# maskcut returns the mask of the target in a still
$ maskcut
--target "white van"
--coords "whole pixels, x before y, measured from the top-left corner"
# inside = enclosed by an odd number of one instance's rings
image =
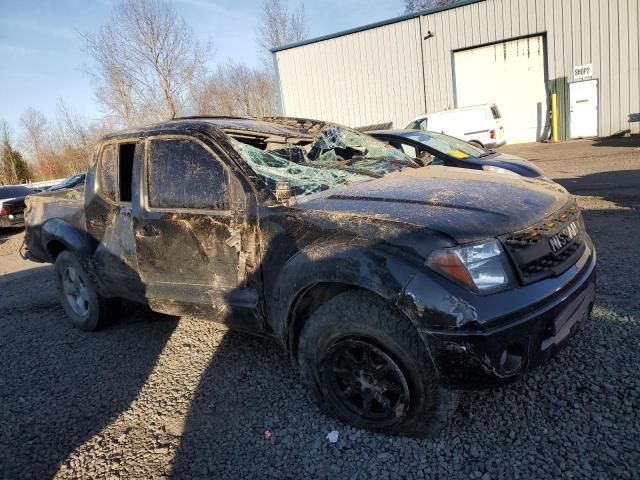
[[[417,129],[433,131],[459,138],[484,148],[491,148],[498,147],[506,143],[503,124],[499,109],[495,104],[483,104],[485,105],[470,106],[423,115],[416,118],[407,125],[404,129]]]

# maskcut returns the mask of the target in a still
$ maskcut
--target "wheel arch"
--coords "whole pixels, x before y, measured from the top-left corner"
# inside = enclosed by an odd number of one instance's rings
[[[416,269],[410,265],[382,252],[350,250],[343,255],[334,251],[333,255],[320,261],[310,261],[306,255],[288,263],[279,276],[280,280],[274,290],[277,301],[272,303],[270,310],[270,316],[275,323],[272,327],[294,359],[296,358],[297,342],[306,322],[319,307],[337,295],[347,291],[356,290],[366,291],[390,304],[402,314],[407,316],[397,305],[405,287],[413,277]]]
[[[61,251],[67,250],[81,254],[86,254],[90,251],[86,233],[80,230],[62,219],[54,218],[43,224],[41,231],[42,244],[45,248],[50,261],[54,262]]]
[[[298,341],[301,333],[306,323],[311,316],[320,306],[339,294],[347,291],[358,290],[363,290],[375,293],[356,285],[336,282],[320,282],[311,285],[301,291],[295,299],[287,314],[287,347],[294,360],[297,359]]]
[[[55,261],[60,253],[65,250],[69,250],[69,245],[65,243],[58,239],[50,239],[45,245],[47,253],[51,259]]]

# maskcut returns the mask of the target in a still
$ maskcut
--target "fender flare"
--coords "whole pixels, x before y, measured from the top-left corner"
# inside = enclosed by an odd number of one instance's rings
[[[55,263],[55,256],[49,247],[52,242],[57,242],[63,245],[68,250],[80,255],[91,255],[91,249],[89,237],[87,233],[59,218],[52,218],[44,223],[41,228],[41,240],[42,244],[45,249],[51,263]]]
[[[418,267],[379,249],[371,249],[371,247],[360,247],[333,245],[329,247],[323,245],[322,247],[307,249],[298,252],[288,260],[277,277],[275,284],[267,298],[267,310],[272,329],[277,337],[287,346],[292,311],[301,295],[317,284],[341,284],[370,291],[395,305],[402,294],[406,286],[414,277]]]

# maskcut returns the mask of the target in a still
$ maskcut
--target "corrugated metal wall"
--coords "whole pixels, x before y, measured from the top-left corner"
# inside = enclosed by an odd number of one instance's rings
[[[419,18],[409,20],[357,33],[280,52],[277,56],[283,110],[286,115],[321,119],[349,125],[368,125],[384,121],[400,122],[424,108],[424,87],[422,75],[422,68]]]
[[[393,121],[395,126],[401,126],[418,114],[441,110],[454,105],[454,84],[452,66],[452,51],[539,33],[546,33],[546,43],[549,87],[559,91],[563,116],[567,116],[567,82],[573,82],[573,66],[593,63],[593,77],[599,80],[599,133],[603,136],[628,128],[640,134],[640,125],[627,123],[629,113],[640,113],[640,0],[488,0],[276,52],[283,114],[325,119],[353,126],[358,126]],[[434,37],[424,40],[427,31],[433,32]]]

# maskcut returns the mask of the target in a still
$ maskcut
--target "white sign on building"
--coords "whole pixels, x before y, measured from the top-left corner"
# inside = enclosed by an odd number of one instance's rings
[[[583,65],[578,65],[573,67],[574,79],[578,80],[592,77],[593,73],[593,68],[592,64],[585,64]]]

